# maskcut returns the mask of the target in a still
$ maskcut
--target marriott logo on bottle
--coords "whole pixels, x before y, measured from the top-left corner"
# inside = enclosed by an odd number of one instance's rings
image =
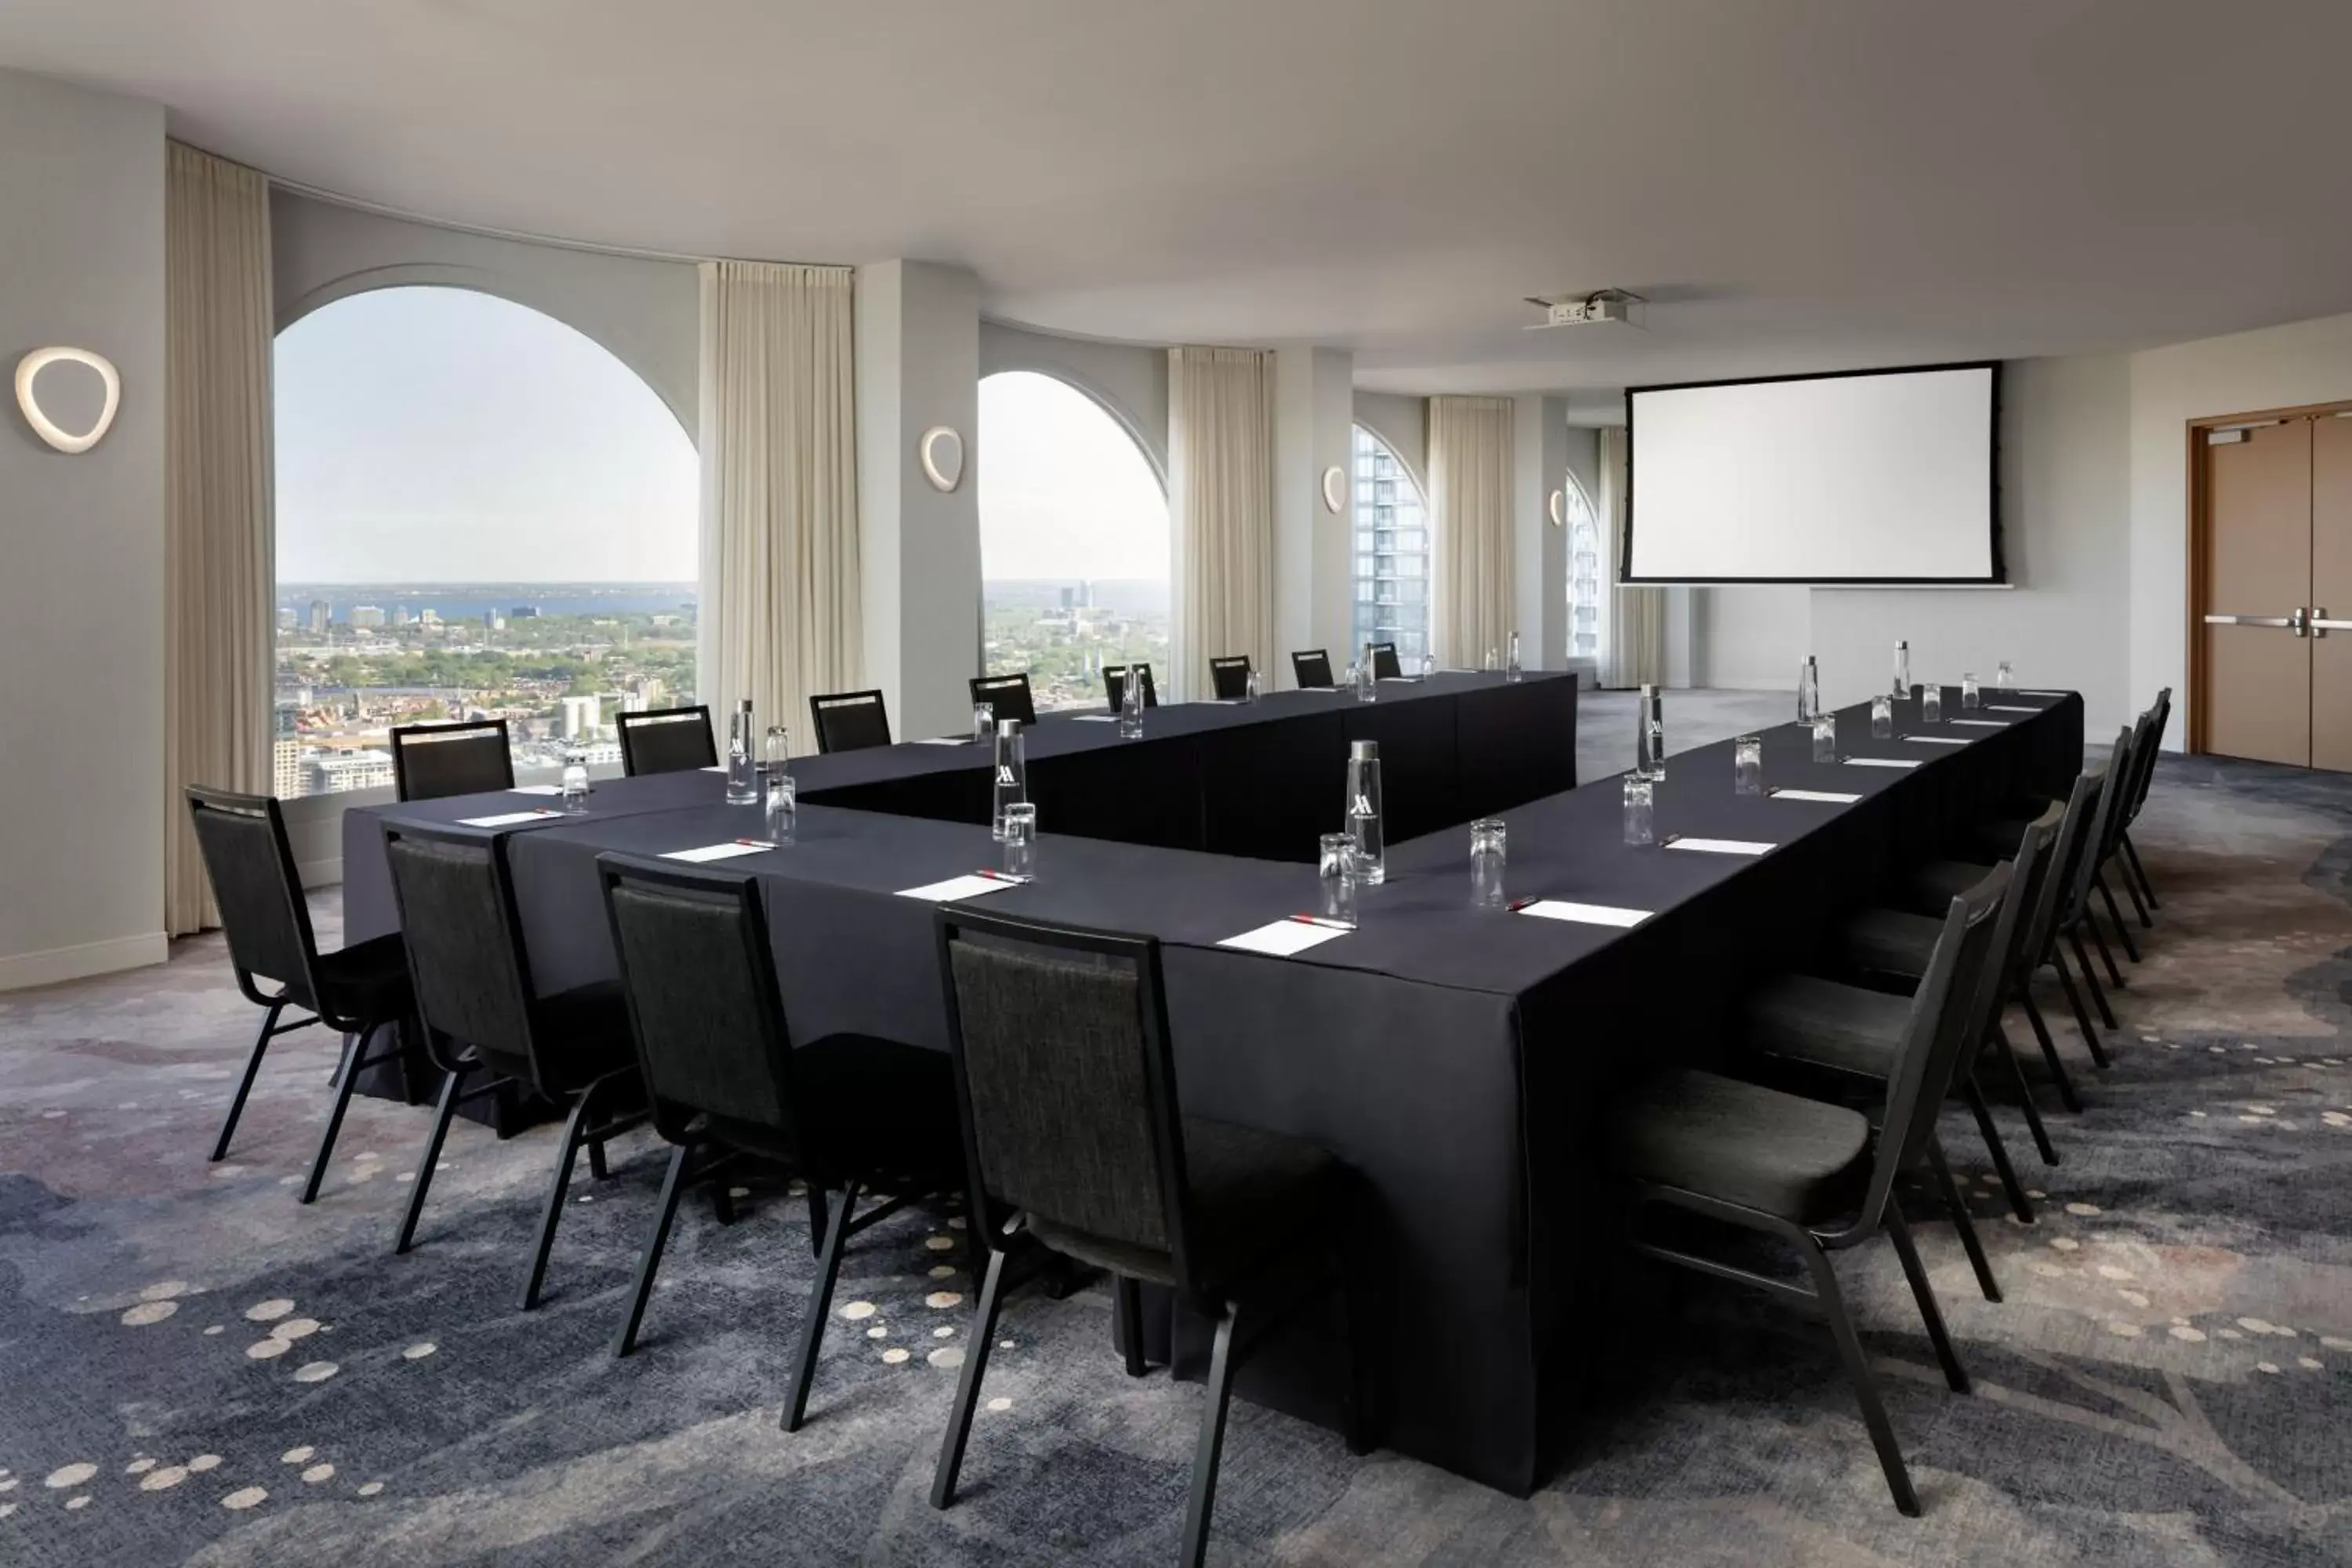
[[[1008,764],[999,764],[996,771],[996,784],[1000,786],[1012,786],[1016,783],[1012,767]]]
[[[1349,816],[1356,817],[1370,817],[1374,813],[1366,795],[1358,793],[1352,798],[1349,808]]]

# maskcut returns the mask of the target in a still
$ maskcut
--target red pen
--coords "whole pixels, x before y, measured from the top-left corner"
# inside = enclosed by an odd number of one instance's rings
[[[1347,922],[1300,913],[1288,917],[1294,921],[1321,928],[1338,931],[1349,931],[1356,929]]]

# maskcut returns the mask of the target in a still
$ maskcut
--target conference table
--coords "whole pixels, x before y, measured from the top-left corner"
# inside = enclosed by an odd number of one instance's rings
[[[2072,693],[1988,693],[1990,706],[1924,726],[1916,699],[1896,702],[1894,736],[1871,739],[1866,708],[1839,714],[1840,762],[1813,762],[1810,732],[1791,723],[1762,731],[1765,788],[1854,796],[1833,801],[1735,793],[1730,742],[1675,754],[1655,790],[1656,845],[1624,844],[1618,778],[1573,788],[1572,683],[1447,676],[1367,705],[1321,693],[1288,693],[1239,712],[1208,704],[1158,710],[1154,740],[1118,742],[1114,726],[1047,720],[1030,752],[1034,795],[1061,757],[1162,798],[1150,814],[1108,813],[1126,838],[1070,834],[1041,800],[1035,880],[987,894],[992,910],[1160,938],[1181,1099],[1187,1113],[1269,1128],[1318,1142],[1359,1173],[1369,1201],[1349,1256],[1367,1293],[1388,1446],[1517,1495],[1539,1485],[1573,1432],[1616,1236],[1596,1156],[1611,1093],[1635,1075],[1672,1065],[1721,1065],[1740,991],[1758,976],[1814,960],[1837,919],[2019,793],[2061,794],[2082,763],[2082,707]],[[723,863],[764,889],[786,1012],[797,1039],[851,1030],[938,1048],[946,1046],[932,906],[902,892],[996,863],[983,810],[957,821],[950,748],[918,745],[795,763],[804,802],[788,845]],[[1309,723],[1340,753],[1349,723],[1387,723],[1382,763],[1413,809],[1498,813],[1508,826],[1508,891],[1643,913],[1629,929],[1472,907],[1465,817],[1392,837],[1385,885],[1363,890],[1357,930],[1287,958],[1219,944],[1314,905],[1311,844],[1265,841],[1282,858],[1213,852],[1296,815],[1315,832],[1337,826],[1339,773],[1311,780],[1317,798],[1217,815],[1236,783],[1206,761],[1232,746],[1286,749],[1290,723]],[[602,784],[586,813],[516,831],[509,853],[535,983],[547,991],[614,973],[594,872],[599,853],[661,855],[763,832],[757,807],[725,805],[718,776],[698,772]],[[437,825],[517,808],[503,794],[373,808],[346,816],[346,926],[353,940],[396,928],[381,847],[385,826]],[[1339,1386],[1328,1326],[1307,1317],[1274,1339],[1243,1369],[1244,1395],[1337,1426]],[[1205,1361],[1203,1326],[1163,1301],[1150,1333],[1183,1374]],[[1453,708],[1451,757],[1399,757],[1410,732],[1434,745]],[[1770,847],[1754,854],[1689,847],[1693,837]],[[926,816],[874,809],[878,800],[933,807]],[[1297,782],[1270,767],[1264,789]],[[1054,734],[1065,723],[1110,739]]]

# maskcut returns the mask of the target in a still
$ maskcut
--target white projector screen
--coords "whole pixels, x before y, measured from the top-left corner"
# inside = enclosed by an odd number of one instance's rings
[[[1629,393],[1629,508],[1624,543],[1624,581],[1640,583],[1998,583],[2001,578],[1993,469],[1997,366],[1983,364],[1636,389]]]

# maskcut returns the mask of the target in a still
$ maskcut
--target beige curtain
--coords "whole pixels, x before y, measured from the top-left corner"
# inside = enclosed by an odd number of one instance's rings
[[[1666,679],[1666,602],[1663,587],[1615,587],[1600,681],[1605,687],[1630,688],[1646,684],[1664,684]],[[1605,569],[1612,584],[1620,576],[1626,521],[1627,430],[1612,426],[1600,430],[1600,511],[1610,556]]]
[[[853,272],[848,268],[724,261],[701,265],[699,450],[701,468],[701,615],[698,636],[699,689],[724,741],[727,715],[740,698],[751,699],[760,725],[789,724],[797,748],[811,749],[808,697],[857,687],[863,660],[853,344]]]
[[[219,923],[182,793],[190,783],[263,795],[270,792],[272,592],[274,559],[272,355],[274,336],[268,183],[260,174],[180,144],[168,145],[166,203],[166,668],[163,674],[165,712],[165,928],[176,936]]]
[[[1479,668],[1490,650],[1499,655],[1514,627],[1516,577],[1511,521],[1515,492],[1513,400],[1502,397],[1434,396],[1428,401],[1428,456],[1431,512],[1434,520],[1434,637],[1442,661],[1454,668]]]
[[[1215,657],[1247,653],[1269,690],[1274,679],[1274,449],[1275,354],[1262,351],[1178,346],[1170,351],[1171,515],[1174,531],[1174,612],[1171,682],[1177,699],[1208,689],[1207,660]]]

